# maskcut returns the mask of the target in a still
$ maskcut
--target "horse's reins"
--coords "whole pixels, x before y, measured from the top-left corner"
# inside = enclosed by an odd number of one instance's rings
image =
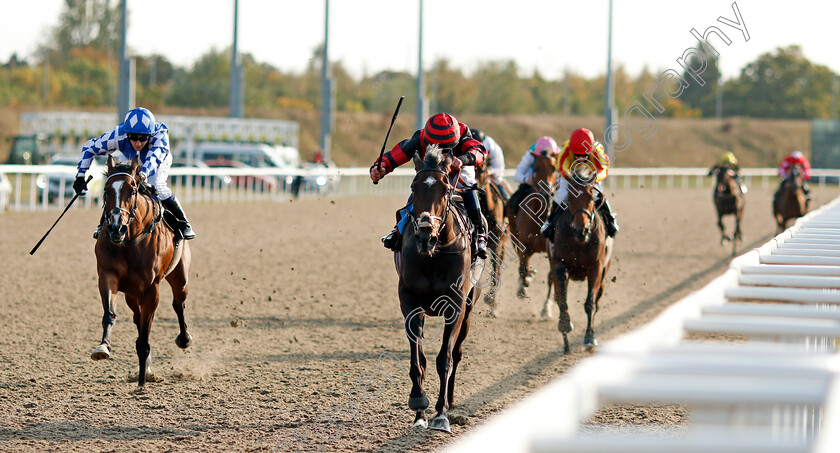
[[[133,202],[130,210],[125,209],[118,206],[111,210],[111,215],[125,212],[130,216],[126,225],[130,225],[133,221],[137,220],[136,215],[138,188],[138,184],[134,175],[126,172],[118,172],[108,176],[104,184],[107,186],[108,181],[115,176],[127,176],[131,178],[134,183],[132,194]],[[120,245],[135,245],[151,233],[163,217],[163,212],[155,201],[151,199],[153,207],[156,212],[153,222],[145,229],[141,235],[130,241],[122,241]]]
[[[430,219],[434,220],[437,219],[440,223],[438,228],[435,228],[432,222],[422,221],[415,216],[413,212],[408,213],[413,219],[414,226],[416,231],[421,227],[431,227],[436,235],[439,236],[441,231],[445,228],[446,220],[451,208],[452,198],[455,188],[456,187],[448,182],[446,204],[441,217],[429,214]],[[438,253],[462,253],[466,248],[466,246],[460,250],[447,251],[442,249],[452,245],[462,237],[466,228],[462,227],[460,233],[456,235],[453,239],[446,243],[438,246]],[[425,168],[417,171],[417,174],[424,172],[433,172],[443,174],[448,180],[449,176],[446,172],[436,168]],[[460,181],[460,173],[458,177]]]

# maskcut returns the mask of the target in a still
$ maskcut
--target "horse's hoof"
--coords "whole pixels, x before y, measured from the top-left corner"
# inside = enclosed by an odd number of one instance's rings
[[[186,333],[185,337],[180,334],[176,337],[175,341],[178,346],[182,349],[185,349],[190,346],[190,345],[192,341],[192,336],[188,333]]]
[[[445,414],[440,414],[434,418],[430,423],[429,428],[432,429],[446,432],[451,434],[450,424],[448,419]]]
[[[429,407],[429,399],[425,394],[419,397],[410,397],[408,402],[409,408],[416,411],[419,410],[424,410]]]
[[[110,358],[110,347],[104,344],[101,344],[95,348],[90,357],[94,360],[101,360]]]
[[[540,318],[545,319],[551,319],[552,317],[552,316],[550,312],[551,311],[543,310],[540,315]]]
[[[428,426],[427,421],[424,419],[417,419],[412,426],[412,428],[419,428],[426,429]]]
[[[521,299],[527,298],[527,291],[524,287],[520,287],[517,292],[517,297]]]

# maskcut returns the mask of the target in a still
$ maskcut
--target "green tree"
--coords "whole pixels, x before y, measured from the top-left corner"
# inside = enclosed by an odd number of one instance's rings
[[[718,57],[710,53],[705,55],[706,67],[702,73],[698,75],[705,83],[702,87],[699,82],[693,78],[693,76],[686,71],[683,72],[682,77],[689,85],[678,99],[687,107],[699,110],[704,117],[714,117],[716,113],[716,101],[718,85],[721,81],[721,74],[718,65]],[[693,54],[686,63],[689,68],[700,68],[702,64],[696,54]],[[700,49],[705,48],[699,41],[695,48]]]
[[[189,107],[212,108],[227,106],[229,102],[230,70],[230,50],[212,50],[200,57],[191,70],[179,69],[174,72],[172,84],[166,94],[166,104]]]
[[[763,54],[755,61],[743,68],[738,79],[726,84],[724,94],[727,114],[767,118],[811,118],[828,116],[831,101],[832,79],[837,76],[825,66],[812,64],[803,54],[800,46],[790,46],[786,48],[777,48],[775,52]]]

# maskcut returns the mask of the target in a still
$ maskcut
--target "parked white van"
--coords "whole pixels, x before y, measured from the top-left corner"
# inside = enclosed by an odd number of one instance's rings
[[[245,164],[251,167],[276,167],[280,168],[297,167],[300,162],[300,156],[297,149],[290,147],[276,147],[265,144],[246,144],[211,142],[203,142],[195,145],[192,151],[192,160],[205,162],[218,160],[235,161]],[[174,155],[190,160],[186,148],[180,148]]]

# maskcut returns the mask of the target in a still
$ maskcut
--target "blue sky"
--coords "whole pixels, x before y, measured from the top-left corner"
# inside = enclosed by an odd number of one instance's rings
[[[840,55],[835,48],[840,39],[836,18],[840,16],[840,2],[809,0],[790,2],[775,0],[714,0],[701,2],[676,0],[613,0],[613,62],[634,74],[647,65],[653,73],[670,68],[679,69],[676,59],[697,42],[689,32],[693,28],[701,33],[715,25],[732,41],[728,46],[714,38],[725,77],[737,76],[742,66],[776,47],[799,44],[809,59],[840,73]],[[513,59],[527,74],[538,67],[545,78],[558,79],[567,69],[589,77],[606,72],[608,0],[522,0],[505,2],[482,0],[424,0],[424,66],[429,67],[435,59],[445,57],[455,66],[470,72],[480,61]],[[419,0],[331,0],[330,5],[330,60],[342,62],[355,76],[386,70],[417,72]],[[129,0],[129,50],[138,55],[161,54],[177,65],[187,66],[212,48],[221,49],[230,45],[233,33],[234,0]],[[308,64],[314,48],[324,40],[324,0],[239,0],[239,50],[286,71],[299,71]],[[14,2],[14,18],[0,27],[0,61],[6,61],[13,52],[28,58],[57,23],[64,0],[32,0]],[[720,16],[734,20],[733,3],[737,5],[750,39],[746,41],[743,32],[717,21]]]

